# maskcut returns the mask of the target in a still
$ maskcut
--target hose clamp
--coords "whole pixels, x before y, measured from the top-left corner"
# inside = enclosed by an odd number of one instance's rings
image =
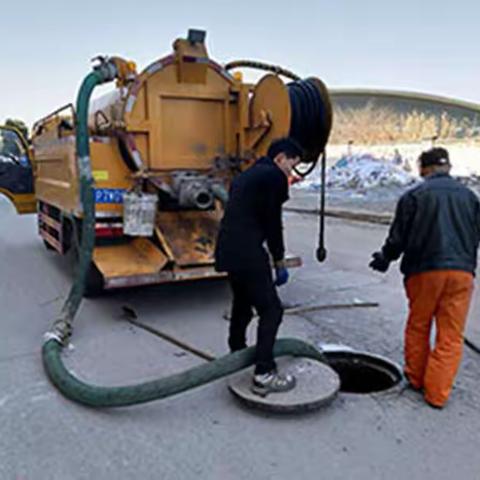
[[[59,319],[54,322],[52,329],[44,334],[44,339],[45,343],[50,340],[54,340],[63,346],[67,345],[72,334],[72,324],[68,321],[64,319]]]
[[[102,77],[102,82],[108,82],[113,80],[117,77],[118,71],[117,67],[114,61],[110,57],[106,56],[99,55],[91,60],[99,62],[93,67],[94,71],[98,72]]]

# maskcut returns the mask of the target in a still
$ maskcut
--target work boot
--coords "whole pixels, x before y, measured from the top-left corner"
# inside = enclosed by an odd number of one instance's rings
[[[425,399],[426,404],[433,409],[440,410],[442,410],[444,407],[444,405],[440,405],[432,403],[429,401]]]
[[[253,376],[251,390],[254,393],[260,396],[264,397],[271,393],[277,393],[286,392],[292,390],[296,384],[296,380],[294,376],[289,374],[282,375],[275,371],[268,372],[264,374],[256,374]]]

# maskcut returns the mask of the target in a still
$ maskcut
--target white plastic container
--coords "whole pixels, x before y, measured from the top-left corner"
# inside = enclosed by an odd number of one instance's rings
[[[124,210],[123,223],[124,234],[134,236],[140,236],[147,237],[153,235],[155,222],[155,217],[157,205],[157,195],[144,193],[129,192],[124,194],[123,201]]]

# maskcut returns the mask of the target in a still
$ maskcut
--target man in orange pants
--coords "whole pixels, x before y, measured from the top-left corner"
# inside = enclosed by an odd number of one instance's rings
[[[463,334],[473,287],[473,279],[477,261],[477,250],[480,238],[480,203],[474,193],[451,177],[449,173],[451,168],[448,152],[442,148],[434,148],[421,154],[419,161],[420,174],[425,180],[422,184],[408,191],[400,198],[389,234],[381,251],[373,253],[370,267],[377,271],[386,272],[390,263],[402,255],[401,270],[405,277],[405,284],[409,305],[409,315],[405,332],[405,375],[413,388],[424,391],[424,398],[429,405],[436,408],[442,408],[448,399],[461,361],[463,346]],[[430,334],[433,321],[435,319],[436,335],[434,349],[430,348]]]

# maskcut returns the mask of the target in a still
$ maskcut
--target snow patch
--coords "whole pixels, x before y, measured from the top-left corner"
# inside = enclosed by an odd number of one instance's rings
[[[421,142],[413,144],[378,145],[371,146],[361,145],[331,145],[328,150],[327,186],[329,190],[349,189],[352,195],[361,194],[376,187],[407,187],[416,183],[419,179],[418,174],[417,159],[422,152],[432,147],[431,143]],[[464,143],[442,145],[449,151],[452,168],[451,174],[468,184],[479,184],[480,168],[480,145]],[[309,190],[318,190],[320,183],[320,172],[318,167],[306,179],[295,184],[295,188]]]
[[[402,159],[399,156],[392,159],[381,157],[380,158],[368,153],[361,153],[341,156],[327,171],[326,178],[327,188],[337,188],[359,190],[365,190],[376,187],[395,186],[407,186],[413,184],[417,181],[417,177],[411,172],[412,168],[408,163],[404,164]],[[302,182],[300,188],[318,189],[320,184],[318,176],[313,177]]]
[[[327,186],[330,187],[356,189],[367,189],[382,186],[406,186],[412,184],[416,181],[416,177],[402,166],[400,159],[394,163],[384,158],[378,158],[370,154],[355,155],[345,156],[339,159],[327,172]]]

